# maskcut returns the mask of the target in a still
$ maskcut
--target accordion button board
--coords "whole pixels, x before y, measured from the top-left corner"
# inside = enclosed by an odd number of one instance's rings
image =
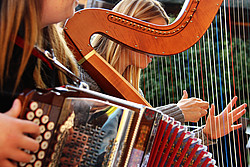
[[[40,135],[36,139],[40,145],[39,150],[35,152],[31,152],[28,150],[24,150],[32,155],[32,160],[28,163],[20,163],[17,165],[24,167],[32,166],[37,167],[48,166],[52,166],[57,163],[58,160],[57,157],[60,157],[61,151],[65,142],[62,136],[66,136],[69,128],[73,127],[73,119],[74,115],[72,110],[64,110],[63,105],[64,97],[55,92],[38,92],[34,90],[23,96],[19,96],[23,102],[23,109],[21,115],[20,113],[20,118],[25,119],[32,121],[38,125],[40,130]]]

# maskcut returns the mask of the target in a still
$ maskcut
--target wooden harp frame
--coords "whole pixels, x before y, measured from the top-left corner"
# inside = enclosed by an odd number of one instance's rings
[[[80,10],[70,19],[66,22],[64,30],[68,42],[79,64],[94,78],[97,83],[107,94],[118,97],[149,106],[150,104],[117,72],[96,52],[90,44],[91,36],[96,33],[103,35],[117,42],[127,46],[137,51],[155,55],[172,55],[186,50],[192,46],[201,38],[208,28],[213,20],[223,0],[190,0],[185,2],[185,6],[182,10],[180,17],[173,23],[169,25],[158,25],[142,21],[119,13],[104,9],[95,9],[93,8]]]

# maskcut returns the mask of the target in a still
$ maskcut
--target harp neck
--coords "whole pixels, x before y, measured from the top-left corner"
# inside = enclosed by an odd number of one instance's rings
[[[195,44],[202,36],[206,31],[214,18],[223,0],[211,0],[207,1],[203,0],[190,0],[185,3],[185,9],[175,22],[169,25],[163,26],[153,24],[142,21],[119,13],[104,9],[84,9],[76,13],[75,16],[68,21],[65,26],[65,32],[74,42],[77,48],[85,55],[93,49],[90,44],[90,37],[95,33],[102,34],[135,50],[157,55],[172,55],[186,50]]]

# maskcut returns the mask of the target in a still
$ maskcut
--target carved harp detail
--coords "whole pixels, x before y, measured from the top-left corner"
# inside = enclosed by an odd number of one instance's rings
[[[95,33],[99,33],[124,44],[136,50],[157,55],[170,55],[182,52],[195,44],[202,36],[205,33],[217,12],[223,0],[190,0],[183,9],[178,20],[172,24],[163,26],[152,24],[146,22],[104,9],[85,9],[78,12],[66,23],[65,31],[84,56],[93,48],[89,44],[90,37]]]

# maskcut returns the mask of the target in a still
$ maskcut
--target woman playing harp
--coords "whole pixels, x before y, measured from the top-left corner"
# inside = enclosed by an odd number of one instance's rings
[[[145,54],[136,52],[129,49],[124,46],[112,41],[107,38],[100,35],[96,35],[92,42],[92,45],[101,56],[109,63],[131,83],[137,90],[141,92],[139,86],[140,70],[146,68],[152,60],[152,56]],[[128,15],[139,19],[144,21],[149,22],[156,24],[165,25],[169,23],[168,17],[158,1],[152,0],[122,0],[113,8],[113,12],[114,11]],[[245,112],[246,104],[244,104],[235,109],[236,110],[231,111],[232,107],[236,104],[237,97],[235,97],[228,105],[226,109],[219,116],[214,116],[214,105],[212,104],[206,125],[202,131],[206,135],[208,139],[216,139],[227,134],[231,131],[237,129],[241,127],[241,125],[232,125],[235,121],[239,119]],[[192,109],[188,107],[185,108],[185,102],[183,103],[181,99],[177,105],[181,108],[185,118],[185,121],[198,121],[200,117],[205,115],[206,113],[199,104],[203,102],[195,98],[194,107],[200,107],[200,110],[196,110],[196,113],[192,113]],[[171,107],[167,105],[156,108],[164,112],[162,113],[170,114],[170,116],[177,116],[172,113]],[[222,120],[224,116],[229,119],[225,121],[225,126],[230,125],[229,129],[222,128],[224,126],[218,126],[222,129],[217,130],[217,124]],[[188,100],[192,103],[193,98],[184,100]],[[184,90],[184,97],[187,98],[187,95]],[[185,122],[177,117],[176,117],[180,121]],[[193,117],[193,114],[198,117]],[[180,106],[181,102],[183,104]]]

